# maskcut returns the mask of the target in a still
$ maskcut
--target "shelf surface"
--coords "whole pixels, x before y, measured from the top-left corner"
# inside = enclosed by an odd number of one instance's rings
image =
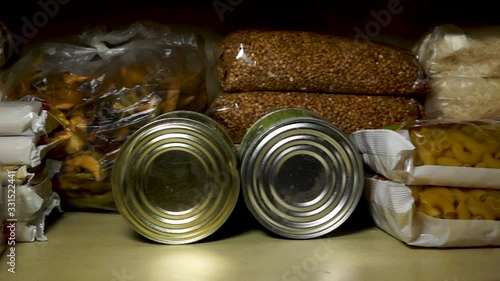
[[[216,233],[210,240],[184,245],[166,245],[153,243],[139,236],[118,213],[65,212],[52,221],[46,231],[48,242],[21,243],[16,245],[16,274],[8,273],[6,252],[2,253],[0,281],[18,280],[27,281],[34,280],[69,281],[89,280],[118,281],[200,280],[274,280],[278,281],[317,280],[343,281],[356,280],[400,280],[496,281],[500,280],[500,248],[442,249],[414,248],[406,246],[372,225],[353,227],[356,223],[350,222],[348,227],[342,226],[326,237],[309,240],[291,240],[274,237],[251,222],[239,221],[241,227],[228,231],[223,235]]]

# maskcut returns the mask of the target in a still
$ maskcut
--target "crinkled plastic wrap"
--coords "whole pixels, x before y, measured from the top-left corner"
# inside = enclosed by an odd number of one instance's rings
[[[61,162],[48,159],[36,168],[28,167],[24,165],[16,166],[4,166],[1,168],[2,172],[2,189],[0,218],[4,229],[15,221],[16,242],[48,241],[45,235],[45,217],[55,209],[62,213],[59,195],[52,188],[52,180],[54,176],[60,170]],[[15,199],[15,207],[12,212],[7,208],[11,199]],[[10,229],[5,230],[10,232]]]
[[[7,72],[3,74],[5,99],[12,100],[33,96],[44,100],[63,112],[70,125],[66,129],[53,132],[49,137],[66,140],[49,153],[47,157],[62,161],[62,168],[55,182],[55,188],[61,196],[64,208],[115,210],[110,181],[110,172],[117,152],[128,137],[136,130],[160,114],[174,110],[188,110],[204,112],[208,106],[205,87],[206,57],[201,36],[190,33],[172,33],[168,27],[150,22],[137,22],[125,28],[108,31],[98,28],[90,29],[76,37],[63,42],[46,43],[34,48],[24,56]]]
[[[443,75],[448,75],[472,77],[500,77],[500,26],[494,26],[467,28],[461,28],[452,24],[448,24],[434,27],[430,33],[424,35],[414,48],[419,60],[420,64],[428,75],[432,77]]]
[[[489,188],[500,189],[500,119],[488,119],[472,121],[465,121],[435,120],[418,120],[413,123],[407,123],[394,130],[384,129],[360,130],[351,134],[351,138],[362,154],[365,162],[373,171],[391,180],[409,185],[423,185],[448,186],[470,188]]]
[[[409,245],[420,247],[467,247],[500,246],[500,191],[491,189],[450,188],[433,186],[408,186],[404,184],[386,180],[378,177],[366,177],[365,182],[365,189],[372,217],[377,226],[395,238]]]
[[[355,40],[351,38],[300,31],[254,30],[239,30],[226,35],[219,44],[219,56],[217,71],[222,89],[226,92],[267,91],[301,91],[316,92],[402,95],[409,94],[425,94],[428,90],[427,81],[413,52],[383,43],[360,40]]]
[[[494,118],[500,117],[500,106],[498,102],[500,98],[500,47],[500,26],[462,28],[452,25],[441,25],[436,27],[419,41],[414,48],[419,61],[430,81],[431,87],[425,105],[428,116],[432,118],[467,120]]]
[[[239,143],[249,128],[261,117],[275,110],[292,107],[298,107],[310,110],[324,117],[348,134],[361,129],[380,128],[406,121],[423,118],[424,109],[419,101],[411,97],[395,96],[335,94],[300,92],[264,92],[228,93],[217,97],[206,113],[226,129],[235,143]]]
[[[500,76],[496,78],[466,77],[452,76],[445,76],[432,79],[431,83],[432,87],[432,91],[426,96],[425,109],[430,118],[439,119],[437,118],[445,119],[468,120],[500,118]]]

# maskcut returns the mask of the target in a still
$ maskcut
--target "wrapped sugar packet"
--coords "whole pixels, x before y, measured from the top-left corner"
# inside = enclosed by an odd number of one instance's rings
[[[62,114],[56,109],[47,104],[40,101],[30,100],[20,100],[16,101],[0,101],[0,136],[7,135],[33,135],[37,136],[49,133],[60,126],[64,127],[68,125],[68,122]]]
[[[62,212],[59,195],[52,190],[52,178],[60,169],[62,162],[50,159],[46,159],[42,164],[35,168],[28,168],[27,171],[32,175],[27,182],[20,185],[14,184],[16,179],[14,170],[9,170],[8,167],[0,167],[7,172],[6,180],[2,174],[2,182],[7,181],[7,185],[2,183],[2,187],[8,187],[0,189],[0,221],[5,229],[12,221],[15,221],[16,242],[23,242],[46,241],[45,230],[45,217],[51,213],[55,208]],[[7,206],[13,199],[15,203],[15,212],[9,212]]]
[[[0,136],[0,162],[4,165],[27,165],[31,167],[37,167],[49,150],[55,147],[61,142],[65,140],[64,138],[52,139],[48,142],[40,140],[34,136]],[[49,140],[49,138],[44,138],[45,140]]]

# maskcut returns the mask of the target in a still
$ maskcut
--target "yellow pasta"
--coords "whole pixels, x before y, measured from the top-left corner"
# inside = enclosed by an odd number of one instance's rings
[[[471,215],[469,211],[469,209],[466,203],[466,201],[462,201],[458,204],[457,209],[457,219],[466,220],[467,220],[471,219]]]
[[[458,123],[454,124],[442,124],[430,126],[423,125],[418,127],[410,128],[410,139],[415,146],[416,154],[416,165],[429,165],[452,166],[487,168],[493,168],[500,169],[500,123],[488,123],[473,123],[462,125]]]
[[[436,218],[441,218],[442,214],[440,210],[437,208],[430,205],[426,203],[422,203],[417,207],[417,211],[421,212],[429,216]]]
[[[417,153],[420,159],[423,163],[423,165],[435,165],[436,163],[436,161],[434,157],[431,152],[424,150],[418,150]]]
[[[485,154],[482,160],[483,160],[482,162],[486,163],[487,166],[488,164],[488,168],[500,168],[500,159],[496,159],[494,158],[489,154]]]
[[[485,201],[485,200],[487,196],[487,191],[486,191],[482,189],[469,189],[464,192],[467,194],[468,198],[471,198],[477,201],[481,202]]]
[[[463,166],[463,163],[456,159],[451,157],[438,157],[435,162],[437,165],[448,166]]]
[[[453,194],[456,202],[461,203],[467,199],[467,194],[461,190],[457,188],[450,188],[450,190]]]
[[[493,204],[491,207],[492,214],[494,215],[496,220],[500,220],[500,202],[496,202],[498,203]]]
[[[482,204],[478,201],[474,199],[470,198],[467,201],[467,205],[471,214],[478,219],[489,220],[495,220],[495,217],[492,211],[487,204]]]
[[[456,210],[454,204],[454,197],[450,190],[445,188],[437,187],[432,187],[421,192],[419,202],[423,205],[425,204],[433,207],[439,209],[444,219],[445,218],[456,218]]]
[[[416,211],[421,212],[432,217],[441,219],[484,220],[500,220],[500,190],[488,189],[457,188],[453,187],[431,186],[411,186],[412,195],[415,199]]]
[[[443,151],[442,155],[443,157],[452,158],[454,157],[452,152],[451,149],[446,149],[448,150]],[[451,147],[451,144],[450,145]]]
[[[451,146],[451,150],[455,159],[463,163],[471,165],[475,165],[481,161],[483,157],[483,153],[478,149],[470,145],[470,143],[465,143],[454,142]]]
[[[489,168],[489,165],[486,163],[484,162],[480,162],[478,163],[473,167],[480,168]]]
[[[417,201],[419,200],[419,195],[422,190],[422,187],[420,186],[409,186],[410,189],[412,193],[412,196],[416,202]]]

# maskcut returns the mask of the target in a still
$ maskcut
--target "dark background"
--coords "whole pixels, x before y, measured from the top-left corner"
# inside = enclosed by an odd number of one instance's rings
[[[371,11],[377,12],[388,7],[389,0],[337,1],[318,1],[314,0],[293,2],[285,1],[218,0],[218,3],[240,3],[224,13],[222,22],[214,6],[215,1],[188,0],[178,1],[143,0],[139,1],[115,0],[102,1],[90,0],[65,0],[68,4],[59,4],[59,11],[49,18],[46,25],[37,29],[36,35],[29,42],[78,33],[84,28],[92,24],[122,25],[138,20],[151,20],[174,25],[198,26],[221,34],[243,27],[259,27],[308,30],[350,36],[355,36],[354,27],[364,30],[367,23],[374,20]],[[382,27],[379,35],[370,39],[383,41],[394,40],[402,45],[410,45],[424,33],[436,25],[449,23],[461,26],[500,24],[500,18],[494,6],[495,1],[467,1],[463,4],[455,1],[399,0],[403,11],[397,15],[392,15],[389,23],[386,27]],[[57,0],[40,0],[38,1],[9,1],[9,7],[4,2],[0,10],[0,21],[4,22],[12,32],[19,35],[23,34],[24,18],[32,22],[34,15],[42,10],[39,2],[53,2]]]

